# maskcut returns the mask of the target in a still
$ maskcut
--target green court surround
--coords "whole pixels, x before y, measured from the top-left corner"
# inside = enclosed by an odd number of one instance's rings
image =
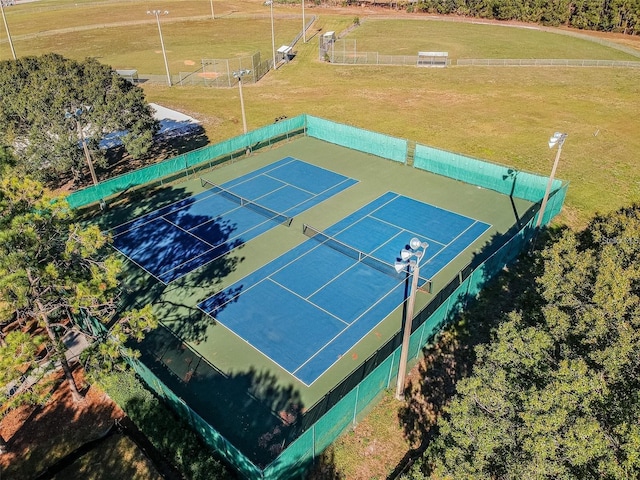
[[[308,388],[224,327],[216,324],[196,307],[197,303],[220,291],[307,239],[302,232],[303,222],[323,230],[389,190],[488,223],[493,227],[434,277],[432,293],[418,293],[410,354],[414,362],[423,346],[504,266],[514,259],[535,234],[534,222],[548,179],[455,154],[304,115],[265,128],[263,134],[253,132],[191,154],[193,158],[171,159],[163,166],[111,180],[72,195],[69,203],[77,209],[105,197],[110,208],[92,219],[106,229],[202,190],[199,175],[221,184],[286,157],[290,156],[358,180],[357,184],[297,216],[290,228],[278,226],[217,260],[165,286],[129,262],[124,277],[127,303],[132,307],[152,303],[162,326],[143,341],[141,361],[131,361],[145,381],[179,413],[203,438],[247,478],[297,478],[330,443],[365,410],[384,388],[392,386],[397,367],[403,309],[399,307]],[[568,184],[556,180],[544,220],[545,225],[561,209]]]

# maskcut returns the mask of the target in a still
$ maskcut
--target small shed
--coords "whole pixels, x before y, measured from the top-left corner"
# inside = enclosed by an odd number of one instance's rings
[[[291,46],[284,45],[277,49],[277,61],[280,62],[280,61],[289,62],[294,56],[293,50]]]
[[[322,47],[328,48],[329,44],[335,43],[336,39],[335,31],[328,31],[323,34],[320,41]]]
[[[446,67],[448,63],[448,52],[418,52],[417,67]]]

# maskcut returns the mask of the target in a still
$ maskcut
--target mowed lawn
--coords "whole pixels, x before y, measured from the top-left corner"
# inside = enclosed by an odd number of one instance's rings
[[[554,154],[546,147],[548,136],[557,130],[568,134],[557,176],[571,182],[566,210],[560,221],[575,226],[582,226],[593,213],[608,211],[640,199],[640,173],[636,166],[640,153],[640,120],[637,114],[640,95],[640,68],[582,67],[459,67],[440,69],[386,66],[338,66],[319,61],[318,36],[327,31],[343,32],[358,20],[360,24],[344,37],[355,40],[359,51],[378,51],[382,54],[414,54],[418,51],[448,51],[451,58],[556,58],[640,61],[638,57],[599,43],[558,33],[533,29],[443,21],[400,13],[400,20],[367,15],[367,9],[339,10],[306,7],[307,21],[315,14],[317,20],[307,32],[308,43],[297,43],[295,60],[244,89],[248,126],[253,129],[272,122],[276,116],[307,113],[543,174],[549,174]],[[42,0],[6,8],[7,19],[18,56],[55,52],[77,59],[93,56],[115,68],[133,68],[143,73],[163,75],[164,71],[157,26],[146,2],[73,2],[65,0]],[[211,19],[211,1],[183,0],[153,4],[153,8],[170,11],[160,19],[171,73],[188,72],[197,69],[202,58],[230,58],[260,51],[263,59],[272,57],[270,8],[259,1],[213,1],[215,19]],[[173,87],[144,84],[148,100],[181,110],[201,120],[212,143],[242,133],[237,88]],[[302,26],[301,5],[274,5],[275,48],[291,42]],[[6,39],[2,38],[0,59],[11,58]]]
[[[419,51],[430,51],[447,52],[450,58],[455,60],[480,58],[505,59],[577,59],[640,60],[627,53],[596,42],[587,42],[583,39],[569,36],[559,30],[552,32],[531,26],[508,27],[497,25],[489,25],[480,23],[425,20],[415,16],[401,19],[373,18],[364,20],[347,38],[355,41],[358,51],[371,51],[394,55],[415,55]]]

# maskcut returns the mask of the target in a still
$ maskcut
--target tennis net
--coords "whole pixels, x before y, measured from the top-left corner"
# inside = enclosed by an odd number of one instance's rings
[[[304,223],[303,228],[303,232],[306,236],[315,240],[366,265],[378,270],[388,275],[398,279],[403,279],[406,275],[405,271],[397,272],[393,265],[371,256],[328,235]]]
[[[258,204],[216,184],[201,177],[201,186],[208,188],[214,192],[223,196],[223,197],[233,201],[239,205],[247,208],[268,218],[283,224],[289,227],[294,219],[281,213],[280,213]]]
[[[307,224],[303,224],[303,232],[306,236],[364,264],[397,279],[405,279],[408,271],[405,269],[397,271],[394,265],[374,257],[346,244],[327,234],[322,232]],[[422,292],[432,293],[432,281],[420,276],[418,286],[418,290]]]

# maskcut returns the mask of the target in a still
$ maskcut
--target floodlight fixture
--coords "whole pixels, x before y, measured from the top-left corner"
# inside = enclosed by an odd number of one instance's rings
[[[397,273],[399,273],[406,270],[408,274],[412,275],[411,287],[404,322],[404,328],[396,391],[396,398],[401,401],[404,397],[404,386],[407,366],[408,354],[415,302],[415,299],[418,288],[420,265],[420,261],[424,258],[424,254],[429,245],[416,237],[412,237],[410,241],[408,247],[401,250],[400,255],[400,260],[395,262],[394,267]]]
[[[550,138],[548,144],[548,145],[550,149],[557,145],[561,148],[564,142],[568,135],[560,132],[555,132]]]
[[[417,237],[413,237],[410,241],[409,245],[411,249],[426,248],[428,247],[428,243],[420,241]]]

